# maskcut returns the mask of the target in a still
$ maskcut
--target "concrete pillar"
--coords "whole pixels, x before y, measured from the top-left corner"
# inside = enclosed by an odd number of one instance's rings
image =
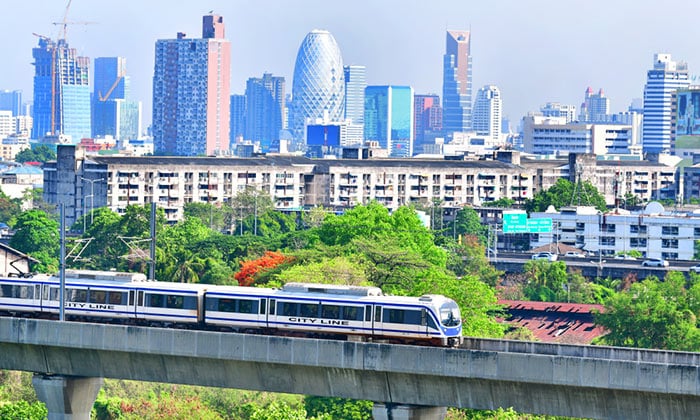
[[[34,374],[32,381],[38,398],[47,405],[48,413],[48,420],[90,420],[90,414],[99,391],[103,383],[103,378],[80,377]]]
[[[418,406],[414,405],[403,405],[388,403],[379,403],[375,402],[373,406],[372,413],[374,420],[442,420],[446,417],[447,407],[442,407]]]

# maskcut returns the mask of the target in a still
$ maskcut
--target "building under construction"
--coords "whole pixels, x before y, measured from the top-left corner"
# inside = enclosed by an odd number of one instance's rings
[[[91,108],[89,78],[90,59],[86,57],[78,57],[75,48],[70,48],[65,39],[54,40],[45,36],[37,35],[39,39],[39,45],[33,49],[35,72],[33,89],[34,93],[34,123],[32,133],[32,139],[42,139],[48,134],[56,135],[61,134],[70,135],[72,142],[79,142],[82,138],[91,137]]]

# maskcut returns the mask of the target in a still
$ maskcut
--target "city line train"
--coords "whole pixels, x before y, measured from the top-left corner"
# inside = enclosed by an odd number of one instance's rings
[[[462,328],[459,306],[452,300],[440,295],[424,295],[420,297],[384,296],[380,288],[302,283],[289,283],[278,289],[148,281],[145,274],[79,270],[65,270],[65,318],[85,321],[168,327],[193,328],[241,332],[345,339],[350,340],[446,346],[456,346],[462,343]],[[7,315],[57,319],[60,309],[60,280],[58,275],[39,274],[28,277],[0,277],[0,314]]]

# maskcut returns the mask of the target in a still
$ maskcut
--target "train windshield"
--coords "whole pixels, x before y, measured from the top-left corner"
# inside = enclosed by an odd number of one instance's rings
[[[461,317],[459,308],[455,302],[451,301],[445,303],[441,305],[440,310],[441,322],[443,326],[450,327],[458,326],[461,322]]]

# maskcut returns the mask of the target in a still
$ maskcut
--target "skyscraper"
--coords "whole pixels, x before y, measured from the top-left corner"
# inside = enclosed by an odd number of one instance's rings
[[[601,123],[608,122],[609,118],[611,118],[609,109],[610,107],[609,98],[606,97],[602,87],[597,94],[593,94],[592,88],[588,87],[585,93],[584,100],[582,104],[579,119],[580,122],[584,122]]]
[[[246,92],[246,120],[245,139],[260,142],[262,152],[268,152],[271,144],[279,139],[280,131],[282,129],[285,104],[285,77],[275,77],[268,73],[264,73],[262,78],[248,78]]]
[[[10,90],[2,90],[0,93],[0,111],[11,111],[13,116],[16,117],[23,114],[22,109],[22,91],[20,90],[8,91]]]
[[[501,142],[501,133],[502,111],[501,95],[498,87],[491,85],[487,85],[478,90],[475,100],[472,125],[477,134],[487,137],[487,145],[494,145]]]
[[[304,129],[307,122],[313,122],[317,119],[324,119],[330,122],[343,121],[345,109],[345,86],[343,61],[336,39],[326,30],[314,30],[306,35],[300,47],[296,58],[292,91],[293,99],[293,107],[290,125],[297,147],[302,147],[305,136]]]
[[[413,128],[414,105],[413,88],[409,86],[367,86],[365,93],[365,140],[378,140],[380,147],[387,149],[391,157],[411,157],[413,153],[413,141],[414,137]]]
[[[688,68],[686,63],[671,61],[671,54],[658,53],[654,54],[654,68],[647,71],[647,82],[644,89],[644,109],[642,133],[642,144],[643,152],[659,153],[664,152],[670,153],[673,147],[671,140],[673,117],[673,100],[677,89],[689,87]]]
[[[472,61],[470,53],[470,31],[448,30],[446,38],[446,50],[443,60],[443,130],[448,135],[453,132],[463,132],[471,129],[472,106]]]
[[[178,33],[177,39],[157,40],[155,50],[155,66],[153,86],[153,126],[154,146],[155,154],[192,156],[199,155],[212,155],[229,150],[230,98],[230,43],[224,37],[224,26],[223,17],[216,15],[204,15],[201,39],[188,39],[184,33]]]
[[[244,137],[245,133],[246,105],[246,95],[234,94],[230,96],[230,143],[232,146],[238,137]]]
[[[364,115],[366,78],[366,67],[358,65],[349,65],[344,67],[345,85],[345,109],[344,118],[349,121],[347,128],[347,145],[352,144],[362,144],[364,139]]]
[[[35,72],[34,80],[33,123],[32,138],[41,139],[48,133],[69,135],[74,143],[91,136],[91,124],[89,70],[90,61],[88,57],[78,57],[75,48],[70,48],[65,39],[60,39],[56,42],[46,37],[40,37],[38,47],[33,49]]]
[[[95,59],[94,78],[94,90],[92,100],[92,133],[93,137],[111,136],[118,140],[129,139],[136,139],[140,136],[141,124],[141,103],[130,100],[130,79],[126,72],[126,59],[122,57],[100,57]]]
[[[419,153],[423,152],[423,145],[427,143],[432,143],[432,139],[426,138],[426,134],[436,134],[442,131],[442,109],[440,105],[440,97],[436,94],[416,94],[414,97],[414,153]]]

